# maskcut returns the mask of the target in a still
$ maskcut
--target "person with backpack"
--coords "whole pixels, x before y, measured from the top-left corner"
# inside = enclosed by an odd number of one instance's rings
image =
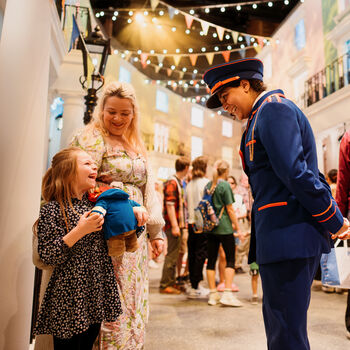
[[[217,226],[208,232],[208,241],[207,245],[208,249],[207,278],[210,290],[208,304],[215,305],[219,302],[226,306],[239,307],[243,305],[234,295],[231,289],[235,271],[234,269],[235,263],[235,242],[234,231],[237,231],[239,238],[243,239],[233,207],[234,199],[230,185],[227,181],[229,173],[229,164],[224,160],[218,160],[214,167],[213,181],[209,182],[206,187],[212,195],[212,203],[214,211],[219,221]],[[225,282],[225,289],[221,297],[216,289],[215,280],[215,267],[220,245],[221,243],[226,255]]]
[[[192,165],[192,179],[188,184],[186,188],[186,192],[188,208],[188,230],[189,234],[187,243],[188,247],[188,255],[189,275],[191,288],[187,292],[187,297],[191,299],[202,297],[207,295],[207,291],[198,284],[203,280],[203,269],[204,263],[207,257],[207,233],[202,231],[196,233],[195,222],[195,211],[204,194],[204,189],[210,180],[206,176],[208,158],[200,156],[193,160]]]

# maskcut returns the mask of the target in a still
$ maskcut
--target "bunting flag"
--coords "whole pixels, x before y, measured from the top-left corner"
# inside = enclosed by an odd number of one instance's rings
[[[224,51],[222,52],[221,52],[223,57],[224,57],[225,62],[229,62],[230,58],[230,55],[231,51]]]
[[[142,53],[141,52],[140,57],[141,64],[143,68],[144,70],[147,65],[147,62],[148,54],[146,53]]]
[[[215,53],[208,53],[205,55],[210,66],[211,65],[212,65],[213,60]]]
[[[172,89],[175,91],[177,89],[177,85],[172,84]]]
[[[188,85],[186,86],[184,86],[183,89],[185,93],[188,91]]]
[[[80,32],[74,15],[72,15],[73,17],[72,33],[71,35],[70,46],[68,51],[70,52],[71,50],[75,45],[77,39],[80,35]]]
[[[237,41],[239,34],[238,32],[233,32],[235,31],[231,32],[232,37],[235,44],[237,43]]]
[[[223,40],[224,32],[225,32],[225,28],[220,27],[216,27],[217,33],[220,40],[221,41]]]
[[[241,49],[240,51],[239,49],[239,53],[241,57],[241,58],[245,58],[246,54],[246,50],[245,49]]]
[[[181,55],[174,55],[173,57],[175,65],[178,66],[179,63],[181,58]]]
[[[159,2],[159,0],[150,0],[152,10],[154,11],[157,6],[158,6]]]
[[[171,68],[167,68],[167,74],[170,78],[170,76],[172,73],[172,69]]]
[[[258,39],[258,43],[261,48],[263,48],[264,44],[263,40],[260,36]]]
[[[186,72],[180,71],[178,71],[179,75],[179,80],[182,80],[185,73]]]
[[[168,12],[170,19],[174,19],[173,18],[175,14],[175,8],[174,8],[170,6],[168,6]]]
[[[198,56],[197,54],[191,54],[189,55],[192,66],[195,66]]]
[[[203,31],[205,35],[207,35],[209,28],[209,23],[205,21],[200,21],[202,29],[202,31]]]
[[[191,26],[194,18],[192,18],[194,17],[187,14],[184,15],[185,17],[186,24],[188,29],[191,29]]]
[[[206,87],[206,91],[209,95],[210,91],[210,90],[208,86]]]
[[[200,96],[196,96],[196,98],[195,98],[197,102],[199,102],[201,97]]]
[[[164,57],[164,55],[159,54],[157,55],[158,61],[158,63],[163,63]]]
[[[248,47],[249,45],[250,47],[251,41],[251,36],[249,35],[245,35],[245,39]]]
[[[257,53],[259,54],[261,52],[262,48],[258,45],[255,45],[253,46]]]
[[[197,84],[198,80],[193,80],[193,86],[195,86]]]

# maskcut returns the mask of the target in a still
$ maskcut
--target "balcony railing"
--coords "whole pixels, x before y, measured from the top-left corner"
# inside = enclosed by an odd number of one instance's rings
[[[324,69],[313,76],[305,82],[305,87],[304,102],[305,108],[317,102],[345,86],[350,84],[350,50],[342,56],[341,56],[325,67]]]

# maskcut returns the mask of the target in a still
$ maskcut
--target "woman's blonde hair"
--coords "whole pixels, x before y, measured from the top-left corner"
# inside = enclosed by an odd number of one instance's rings
[[[52,201],[56,201],[59,203],[68,232],[69,230],[69,221],[66,214],[67,204],[73,209],[72,198],[75,194],[74,189],[74,184],[77,174],[77,154],[84,151],[77,147],[71,147],[62,150],[55,155],[52,160],[51,166],[44,175],[42,182],[42,197],[47,202]]]
[[[94,119],[93,117],[92,127],[96,128],[101,131],[103,135],[108,136],[109,132],[106,127],[104,123],[104,117],[103,112],[107,99],[111,97],[116,97],[124,99],[128,99],[131,103],[133,108],[133,117],[129,126],[124,135],[128,143],[139,152],[146,156],[146,149],[140,135],[139,125],[140,117],[138,104],[136,100],[136,96],[134,88],[129,83],[115,81],[108,84],[104,89],[102,94],[99,98],[97,106],[94,113]]]
[[[228,162],[224,160],[217,160],[214,164],[213,176],[212,187],[211,187],[212,189],[216,186],[218,181],[218,177],[222,175],[229,170],[230,166]]]

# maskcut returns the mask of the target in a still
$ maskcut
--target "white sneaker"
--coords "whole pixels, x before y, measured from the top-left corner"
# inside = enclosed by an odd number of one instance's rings
[[[212,306],[216,305],[220,300],[220,295],[216,292],[212,292],[214,293],[210,293],[209,296],[208,304]]]
[[[199,284],[198,289],[200,291],[200,295],[204,297],[209,295],[209,289],[204,287]]]
[[[239,307],[243,306],[243,304],[234,296],[232,292],[224,292],[220,300],[220,303],[226,306]]]
[[[199,290],[197,289],[195,289],[191,287],[186,290],[187,298],[191,299],[195,299],[198,298],[199,294]]]

